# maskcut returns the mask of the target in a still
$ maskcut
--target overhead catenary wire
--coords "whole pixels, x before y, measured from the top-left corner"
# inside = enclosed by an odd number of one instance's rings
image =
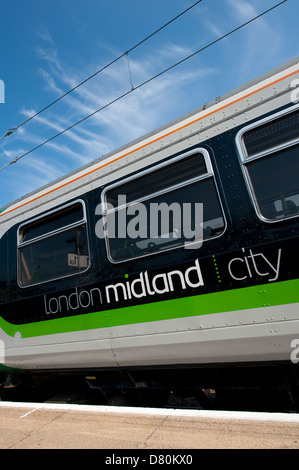
[[[9,131],[0,138],[0,140],[1,140],[10,135],[14,132],[15,129],[9,129]]]
[[[35,151],[61,135],[72,129],[76,126],[103,110],[137,90],[176,67],[184,62],[217,43],[263,16],[286,2],[288,0],[284,0],[270,8],[266,10],[240,25],[229,32],[223,35],[212,42],[189,55],[184,58],[138,85],[119,96],[105,105],[86,116],[60,132],[45,141],[21,155],[21,156],[15,158],[4,166],[0,168],[0,171],[15,163],[29,154]]]
[[[204,0],[199,0],[173,18],[149,35],[136,44],[127,51],[123,53],[119,56],[111,61],[101,68],[68,91],[31,116],[26,120],[20,124],[16,127],[12,128],[4,135],[0,139],[1,140],[10,135],[18,129],[23,126],[67,96],[71,93],[90,80],[108,68],[121,59],[126,56],[127,57],[130,77],[130,81],[132,89],[134,88],[133,86],[131,72],[129,62],[128,54],[157,34],[172,23],[178,19]]]

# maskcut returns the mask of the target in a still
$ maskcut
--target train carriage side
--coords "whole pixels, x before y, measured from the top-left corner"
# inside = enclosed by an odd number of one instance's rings
[[[0,274],[1,289],[0,326],[3,366],[27,370],[54,370],[119,368],[184,367],[188,366],[290,362],[293,344],[299,334],[298,289],[298,221],[299,199],[298,177],[299,125],[299,105],[292,103],[290,83],[299,75],[298,60],[232,94],[146,137],[11,205],[1,213]],[[174,230],[165,237],[150,236],[150,222],[146,217],[146,227],[140,228],[140,206],[148,217],[151,204],[158,205],[166,202],[168,208],[172,204],[201,203],[203,212],[201,224],[203,243],[193,243],[192,238],[177,238]],[[115,237],[104,237],[101,224],[104,215],[114,221],[114,228],[118,234],[124,217],[139,236],[135,241],[126,233]]]

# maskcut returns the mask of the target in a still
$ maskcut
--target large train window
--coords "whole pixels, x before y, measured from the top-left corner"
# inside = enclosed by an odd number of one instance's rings
[[[214,177],[213,171],[208,153],[203,149],[198,149],[157,165],[150,169],[141,172],[114,185],[109,186],[102,194],[102,205],[105,212],[106,234],[106,241],[109,259],[113,262],[118,262],[159,252],[183,246],[187,248],[197,248],[201,245],[202,241],[220,236],[225,228],[225,220]],[[200,240],[196,235],[200,234]]]
[[[87,236],[85,209],[83,201],[77,201],[66,206],[59,210],[53,211],[44,216],[36,218],[20,226],[18,232],[18,282],[21,287],[25,287],[68,276],[80,273],[86,270],[89,266],[89,252]]]
[[[264,220],[271,222],[275,222],[297,216],[299,211],[299,110],[298,107],[287,112],[277,114],[270,118],[261,121],[253,126],[249,126],[241,131],[236,139],[241,153],[244,172],[251,192],[258,215]]]

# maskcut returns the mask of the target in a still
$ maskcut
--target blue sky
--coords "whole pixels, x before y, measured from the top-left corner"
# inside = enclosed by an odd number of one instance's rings
[[[220,42],[146,85],[0,172],[0,207],[158,127],[251,80],[299,55],[298,27],[299,13],[299,0],[288,0],[283,5]],[[2,3],[0,15],[0,79],[5,83],[5,102],[0,104],[0,137],[117,57],[121,55],[154,31],[193,4],[195,0],[15,0]],[[136,86],[265,10],[277,4],[279,0],[203,0],[199,4],[152,38],[129,53],[130,77],[127,57],[123,58],[12,134],[0,141],[0,166],[4,165],[131,89],[131,81]]]

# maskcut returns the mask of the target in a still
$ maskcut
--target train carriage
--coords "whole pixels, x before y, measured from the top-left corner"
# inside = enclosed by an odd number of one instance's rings
[[[31,373],[58,371],[97,371],[99,380],[102,372],[118,370],[129,375],[135,387],[138,381],[132,379],[136,371],[142,371],[142,385],[146,384],[146,370],[153,381],[157,369],[169,380],[181,370],[185,381],[187,370],[194,379],[194,368],[206,371],[220,368],[271,365],[292,365],[297,362],[296,349],[299,345],[298,270],[299,160],[299,106],[295,86],[299,77],[299,58],[167,125],[16,201],[0,210],[0,336],[3,368]]]

